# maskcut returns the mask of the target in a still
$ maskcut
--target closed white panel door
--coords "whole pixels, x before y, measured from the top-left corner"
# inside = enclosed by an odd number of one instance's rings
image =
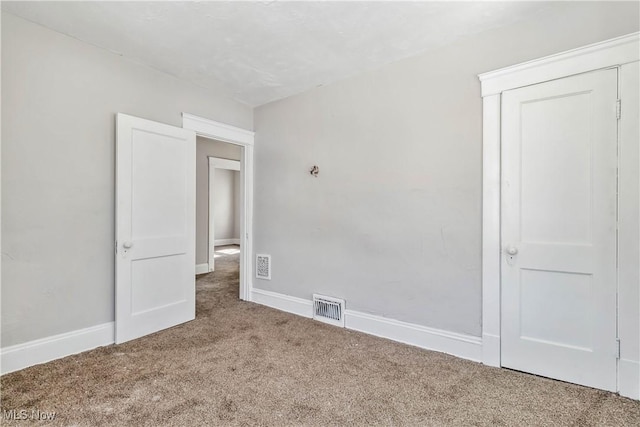
[[[502,97],[502,239],[503,249],[501,301],[501,357],[503,366],[574,383],[616,391],[616,224],[617,120],[616,116],[617,70],[610,69],[570,77],[505,92]]]
[[[191,320],[195,318],[195,132],[122,114],[118,114],[117,119],[116,241],[116,342],[121,343]]]

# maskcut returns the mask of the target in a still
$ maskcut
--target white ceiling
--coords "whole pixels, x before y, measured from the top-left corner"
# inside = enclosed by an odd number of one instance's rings
[[[198,85],[214,89],[224,87],[239,101],[255,106],[282,98],[454,42],[460,38],[529,18],[537,13],[557,7],[562,3],[522,2],[277,2],[270,1],[250,2],[3,2],[2,9],[57,31],[114,52]]]

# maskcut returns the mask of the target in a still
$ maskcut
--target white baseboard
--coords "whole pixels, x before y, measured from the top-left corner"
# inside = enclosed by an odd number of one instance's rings
[[[240,239],[238,238],[235,238],[231,239],[218,239],[214,240],[214,246],[236,245],[240,245]]]
[[[203,263],[205,264],[197,264],[195,267],[195,273],[196,275],[201,274],[208,273],[210,272],[208,263]]]
[[[7,347],[0,350],[0,373],[5,374],[43,363],[114,343],[114,321],[99,325],[53,336]]]
[[[619,389],[620,395],[634,399],[640,400],[640,362],[620,358],[618,367]]]
[[[263,305],[308,318],[312,318],[313,316],[312,301],[277,293],[254,288],[253,288],[250,301]]]
[[[441,352],[478,362],[482,360],[482,345],[481,338],[426,327],[419,325],[350,310],[345,310],[345,328],[354,330],[400,342],[422,348]],[[311,318],[313,314],[312,309],[312,301],[277,293],[253,288],[251,301],[260,304],[305,317]]]
[[[482,345],[481,338],[432,328],[388,318],[350,310],[345,310],[345,328],[354,330],[400,342],[429,350],[436,351],[478,362],[482,361]]]

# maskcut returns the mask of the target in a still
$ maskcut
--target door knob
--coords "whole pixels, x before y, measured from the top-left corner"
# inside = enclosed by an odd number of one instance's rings
[[[506,253],[509,255],[513,256],[517,254],[518,253],[518,249],[516,247],[512,246],[508,246],[506,249]]]
[[[123,243],[123,247],[126,249],[130,249],[133,245],[134,244],[130,241],[126,241]]]

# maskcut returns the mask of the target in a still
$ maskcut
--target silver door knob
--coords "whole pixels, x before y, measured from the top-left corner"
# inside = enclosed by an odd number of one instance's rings
[[[512,246],[508,246],[506,249],[506,253],[509,255],[513,256],[517,254],[518,253],[518,249],[516,247]]]
[[[129,241],[125,241],[123,244],[123,247],[126,249],[130,249],[133,245],[133,243]]]

